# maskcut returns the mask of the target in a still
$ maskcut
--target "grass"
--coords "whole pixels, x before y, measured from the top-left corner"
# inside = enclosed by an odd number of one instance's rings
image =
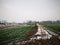
[[[47,27],[50,28],[56,31],[60,32],[60,26],[55,25],[54,27],[54,25],[51,25]]]
[[[56,24],[43,24],[44,26],[49,28],[50,29],[54,30],[58,32],[60,32],[60,25]]]
[[[5,29],[0,29],[0,43],[3,42],[10,42],[21,41],[25,39],[26,35],[27,32],[34,29],[33,26],[24,26],[22,27],[15,28]]]

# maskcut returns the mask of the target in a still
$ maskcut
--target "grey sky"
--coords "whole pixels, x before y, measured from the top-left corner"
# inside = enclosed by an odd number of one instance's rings
[[[29,20],[38,21],[52,20],[60,20],[60,0],[0,0],[0,20],[6,20],[10,22],[21,22]]]

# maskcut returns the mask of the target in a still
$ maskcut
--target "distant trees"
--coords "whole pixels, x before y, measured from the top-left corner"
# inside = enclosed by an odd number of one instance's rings
[[[59,25],[60,24],[60,20],[56,20],[58,21],[42,21],[41,24],[58,24]]]
[[[0,21],[0,25],[5,25],[6,21]]]

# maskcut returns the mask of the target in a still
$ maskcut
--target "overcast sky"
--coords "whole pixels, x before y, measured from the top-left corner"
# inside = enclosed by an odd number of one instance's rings
[[[40,21],[53,20],[60,20],[60,0],[0,0],[0,20],[5,20],[9,22],[23,22],[29,20],[36,21]]]

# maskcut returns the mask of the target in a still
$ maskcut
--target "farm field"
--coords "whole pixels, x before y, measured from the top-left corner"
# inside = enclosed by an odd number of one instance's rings
[[[33,26],[22,26],[22,27],[10,28],[4,29],[0,29],[0,43],[5,43],[12,42],[21,41],[25,39],[26,35],[26,34],[28,31],[32,31],[34,29]]]
[[[56,24],[43,24],[44,26],[57,32],[60,32],[60,25]]]
[[[30,30],[27,37],[27,40],[23,40],[22,42],[15,42],[13,43],[14,42],[8,43],[8,45],[12,45],[10,44],[15,45],[59,45],[59,41],[60,43],[59,38],[56,34],[56,33],[53,32],[49,30],[49,31],[46,29],[47,28],[42,25],[36,24],[35,28],[34,26],[35,29],[34,30],[30,32]],[[29,36],[31,38],[28,39]],[[37,30],[37,31],[36,32],[36,30]],[[33,35],[33,33],[34,33],[34,34]],[[31,34],[32,34],[32,35],[31,36]]]
[[[31,26],[23,26],[10,28],[4,28],[0,29],[0,45],[59,45],[59,41],[60,41],[58,36],[54,35],[52,37],[52,32],[54,34],[56,34],[51,31],[47,31],[47,29],[43,27],[47,26],[46,25],[42,26],[44,25],[36,24],[35,26],[29,25]],[[50,32],[51,32],[51,33],[50,34]]]
[[[58,32],[60,32],[60,26],[56,25],[51,25],[47,27],[50,28]]]

